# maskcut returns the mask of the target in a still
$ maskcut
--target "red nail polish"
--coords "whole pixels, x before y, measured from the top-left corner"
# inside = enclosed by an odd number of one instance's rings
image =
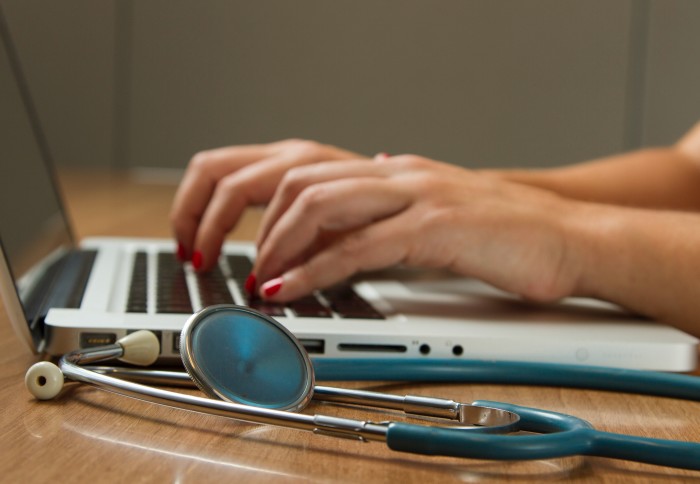
[[[197,270],[201,268],[203,261],[203,257],[201,251],[195,251],[192,257],[192,263],[195,270]]]
[[[250,273],[247,278],[244,284],[244,288],[247,294],[250,295],[254,294],[256,287],[257,282],[256,280],[256,276],[252,273]]]
[[[178,260],[183,261],[187,260],[186,259],[186,252],[184,246],[180,243],[178,242],[176,255],[177,255]]]
[[[269,281],[262,285],[261,289],[264,296],[266,297],[270,297],[279,292],[281,288],[283,283],[283,278],[279,277]]]
[[[384,160],[390,157],[390,156],[388,153],[384,152],[379,152],[381,153],[377,153],[374,158],[376,160]]]

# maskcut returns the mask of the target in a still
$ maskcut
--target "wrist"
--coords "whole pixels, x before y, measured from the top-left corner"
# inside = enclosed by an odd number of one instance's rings
[[[560,170],[551,168],[547,169],[487,169],[478,171],[480,174],[508,182],[531,186],[560,194],[566,196],[566,191],[562,189],[564,184],[559,175]]]
[[[633,248],[628,245],[636,236],[630,232],[636,224],[637,215],[635,209],[593,203],[575,202],[576,207],[567,225],[567,250],[575,264],[576,274],[571,296],[592,297],[617,302],[619,288],[629,285],[629,278],[633,276],[631,257]]]

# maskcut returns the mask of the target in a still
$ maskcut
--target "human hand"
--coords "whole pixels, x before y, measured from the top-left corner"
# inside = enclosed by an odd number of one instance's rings
[[[352,160],[293,168],[284,176],[265,214],[258,239],[258,258],[253,272],[262,297],[276,301],[293,300],[317,288],[328,287],[358,272],[379,269],[399,264],[429,268],[444,268],[488,282],[502,289],[541,301],[558,299],[572,292],[580,267],[575,252],[568,250],[567,230],[573,203],[543,190],[500,180],[496,177],[415,156],[407,155],[378,159],[373,163]]]
[[[221,246],[228,232],[233,229],[247,206],[266,203],[270,200],[284,174],[291,168],[323,161],[350,159],[361,159],[360,155],[331,146],[304,140],[287,140],[268,144],[234,146],[204,151],[194,156],[190,162],[175,196],[170,215],[171,222],[178,245],[178,256],[183,260],[192,260],[194,269],[204,271],[210,269],[217,261]]]

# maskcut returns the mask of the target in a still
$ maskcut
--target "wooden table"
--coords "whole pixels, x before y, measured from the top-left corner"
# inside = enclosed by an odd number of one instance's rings
[[[57,401],[36,402],[26,390],[23,381],[25,370],[40,357],[25,351],[11,330],[4,311],[0,311],[0,395],[2,412],[0,418],[0,482],[219,482],[274,481],[439,482],[493,480],[512,480],[520,482],[539,482],[553,479],[602,482],[625,481],[700,480],[700,473],[598,458],[578,457],[528,462],[492,462],[429,457],[393,452],[380,443],[367,443],[317,436],[304,432],[250,424],[149,404],[84,386],[71,385]],[[337,385],[407,394],[438,396],[468,402],[478,399],[504,401],[577,415],[592,422],[599,429],[661,438],[700,441],[700,402],[577,389],[476,384],[429,384],[344,382]],[[65,196],[79,237],[91,235],[170,236],[167,216],[175,185],[137,182],[127,176],[75,173],[62,175]],[[305,411],[379,420],[387,415],[317,404]],[[260,213],[252,210],[232,236],[242,239],[252,239]]]

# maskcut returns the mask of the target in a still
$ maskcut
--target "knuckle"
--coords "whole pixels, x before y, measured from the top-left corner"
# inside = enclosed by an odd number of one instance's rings
[[[283,145],[288,145],[293,146],[299,143],[302,143],[307,140],[305,140],[301,138],[288,138],[278,142],[278,144]]]
[[[301,287],[302,287],[306,290],[316,289],[318,285],[316,275],[315,277],[315,272],[308,262],[301,264],[298,268],[297,276]]]
[[[417,177],[416,182],[426,191],[432,193],[444,193],[447,189],[446,182],[445,178],[437,175],[433,173],[427,172],[428,173],[423,173]]]
[[[446,207],[435,207],[432,209],[421,215],[419,222],[420,226],[427,230],[436,231],[442,230],[447,227],[456,227],[459,222],[460,224],[459,215],[457,212]]]
[[[234,174],[223,177],[219,180],[217,184],[216,191],[223,191],[227,193],[231,193],[238,188],[240,184],[239,177]]]
[[[428,162],[426,159],[417,155],[409,154],[394,157],[395,162],[398,163],[404,167],[410,169],[420,169],[425,167]]]
[[[328,190],[322,185],[314,185],[304,189],[300,194],[298,198],[298,203],[300,203],[305,212],[308,211],[314,211],[323,206],[328,196]]]
[[[196,171],[207,171],[212,161],[211,151],[205,150],[197,153],[192,157],[189,163],[190,168]]]
[[[305,140],[297,139],[292,143],[291,147],[298,157],[299,156],[305,158],[314,158],[318,156],[323,150],[323,145],[315,141],[309,140]]]
[[[356,257],[367,249],[368,243],[368,239],[365,233],[361,231],[357,231],[349,234],[343,238],[339,243],[339,247],[343,262],[346,264],[353,264]]]
[[[300,192],[305,185],[306,175],[306,171],[301,167],[295,167],[288,170],[283,177],[279,188],[283,194],[287,195]]]

